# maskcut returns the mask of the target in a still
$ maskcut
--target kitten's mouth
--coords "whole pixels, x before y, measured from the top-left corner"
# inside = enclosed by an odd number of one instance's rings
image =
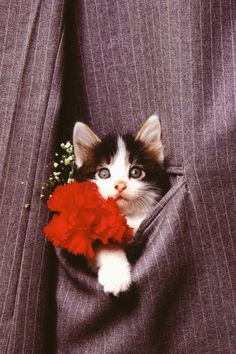
[[[119,194],[120,195],[118,195],[113,198],[117,201],[123,201],[121,200],[125,201],[128,201],[128,199],[123,196]]]

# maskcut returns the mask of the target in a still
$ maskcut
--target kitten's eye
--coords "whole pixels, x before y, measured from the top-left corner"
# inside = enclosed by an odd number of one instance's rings
[[[140,167],[132,167],[129,172],[129,177],[137,179],[144,176],[145,173],[144,172]]]
[[[110,177],[110,172],[108,168],[103,168],[99,170],[98,175],[101,179],[106,179]]]

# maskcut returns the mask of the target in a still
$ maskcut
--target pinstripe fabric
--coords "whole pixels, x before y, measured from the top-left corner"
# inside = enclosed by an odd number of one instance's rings
[[[60,106],[61,98],[63,39],[63,2],[18,1],[1,3],[1,25],[5,32],[1,49],[1,119],[0,124],[1,146],[1,200],[0,204],[1,234],[0,246],[2,255],[0,264],[1,279],[0,300],[0,353],[42,353],[45,342],[45,320],[47,312],[48,264],[48,252],[46,244],[41,235],[42,228],[47,219],[47,211],[40,201],[41,185],[48,175],[46,165],[52,158],[52,140],[55,133],[55,124]],[[30,204],[30,210],[24,208],[25,204]]]
[[[236,353],[236,275],[235,271],[236,197],[235,139],[236,85],[236,3],[231,0],[175,0],[157,1],[125,0],[119,1],[97,0],[69,1],[65,12],[61,1],[19,1],[1,2],[1,58],[0,62],[1,84],[1,117],[0,125],[1,147],[1,258],[0,344],[2,353],[46,353],[44,344],[53,340],[56,353],[167,353],[174,354]],[[69,138],[74,120],[86,120],[101,136],[111,131],[120,132],[135,131],[146,117],[158,110],[161,118],[167,158],[172,186],[149,219],[144,222],[136,236],[134,244],[126,248],[132,264],[134,284],[129,294],[116,298],[105,296],[95,277],[80,257],[74,257],[56,249],[57,267],[54,302],[56,307],[56,316],[47,302],[52,291],[47,287],[51,276],[48,248],[41,235],[42,225],[47,221],[47,212],[40,200],[40,184],[48,175],[47,163],[52,159],[53,144],[57,128],[61,136]],[[53,319],[49,335],[45,333],[49,315]],[[30,211],[24,208],[25,203],[30,203]],[[63,59],[64,42],[66,51],[65,63]],[[65,77],[63,92],[62,83],[64,69]],[[67,30],[64,37],[64,18]]]

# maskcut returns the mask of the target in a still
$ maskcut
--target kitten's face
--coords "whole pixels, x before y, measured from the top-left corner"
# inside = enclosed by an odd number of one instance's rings
[[[114,155],[107,157],[109,158],[102,157],[101,162],[96,169],[97,171],[94,177],[94,182],[97,184],[99,191],[104,198],[113,197],[122,211],[127,214],[128,210],[134,208],[136,204],[144,203],[144,191],[151,192],[149,184],[144,179],[146,176],[145,166],[139,162],[137,158],[131,155],[130,151],[129,151],[124,138],[120,137],[114,137],[113,142],[115,147],[115,151]],[[102,144],[106,143],[106,139]]]
[[[146,131],[145,133],[148,138],[148,143],[141,139],[145,126],[141,130],[135,139],[132,135],[118,136],[107,136],[102,141],[93,134],[89,137],[91,130],[82,123],[78,123],[80,132],[77,136],[77,141],[74,133],[74,140],[77,168],[77,179],[82,180],[90,180],[96,183],[100,193],[106,200],[109,196],[115,199],[121,211],[126,215],[131,215],[145,213],[153,207],[162,194],[163,174],[161,167],[163,157],[162,146],[156,142],[157,149],[153,149],[153,139],[151,139],[152,130],[148,136]],[[81,135],[84,128],[85,130],[83,136]]]

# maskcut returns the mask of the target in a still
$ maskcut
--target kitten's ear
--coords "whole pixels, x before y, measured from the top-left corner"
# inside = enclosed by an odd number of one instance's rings
[[[154,115],[150,116],[141,128],[136,136],[135,140],[139,140],[143,142],[148,150],[153,153],[156,159],[159,164],[163,164],[164,160],[164,148],[161,139],[161,126],[159,118],[155,113]]]
[[[85,124],[81,122],[77,122],[74,127],[73,134],[73,143],[74,147],[75,157],[76,167],[80,168],[89,155],[90,151],[91,151],[92,147],[101,141],[93,131]]]

